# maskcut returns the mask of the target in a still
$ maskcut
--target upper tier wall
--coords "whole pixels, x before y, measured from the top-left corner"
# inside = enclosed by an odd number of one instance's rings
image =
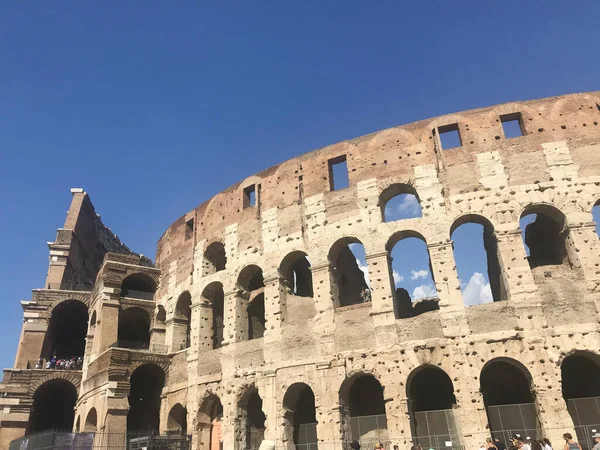
[[[380,192],[392,183],[413,183],[418,173],[432,168],[442,186],[443,197],[447,204],[451,196],[495,187],[524,185],[552,181],[550,166],[541,144],[565,140],[580,178],[600,174],[600,159],[589,148],[600,141],[600,91],[522,102],[510,103],[447,115],[385,130],[317,150],[287,161],[248,178],[224,191],[181,217],[169,227],[159,241],[156,258],[158,267],[163,268],[163,281],[177,284],[187,278],[193,269],[195,243],[219,241],[227,245],[227,234],[235,229],[236,252],[264,251],[263,236],[272,211],[276,210],[277,236],[305,235],[312,201],[321,195],[327,224],[358,214],[361,206],[357,193],[366,180],[376,180],[375,187]],[[337,191],[330,190],[329,159],[346,156],[350,188]],[[463,146],[443,151],[434,129],[457,123]],[[505,139],[500,116],[520,113],[524,132],[522,137]],[[257,207],[244,208],[244,188],[260,184]],[[438,208],[424,209],[424,217],[439,212]],[[193,219],[194,231],[186,230],[187,225]]]

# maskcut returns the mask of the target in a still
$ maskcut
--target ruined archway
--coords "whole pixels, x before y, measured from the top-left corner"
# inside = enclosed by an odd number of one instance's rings
[[[352,237],[346,237],[340,239],[334,243],[329,252],[329,259],[331,271],[331,289],[334,305],[334,307],[343,307],[370,301],[370,290],[365,273],[367,270],[367,265],[366,261],[362,261],[357,257],[355,253],[359,253],[361,257],[364,257],[365,252],[363,244],[357,239]]]
[[[215,273],[219,271],[225,270],[227,261],[225,249],[223,243],[217,241],[210,244],[205,250],[203,255],[202,270],[203,276],[206,276]]]
[[[75,414],[74,409],[77,398],[77,390],[71,382],[61,378],[56,378],[46,382],[37,388],[33,396],[33,403],[30,414],[27,430],[27,434],[30,434],[47,430],[56,430],[69,431],[73,428]]]
[[[493,225],[487,218],[479,215],[471,214],[459,217],[452,225],[450,231],[450,236],[453,242],[454,257],[459,278],[463,281],[461,288],[465,306],[469,306],[505,300],[507,297],[498,256],[499,252]]]
[[[543,266],[563,265],[570,268],[571,262],[567,253],[566,243],[569,234],[566,217],[562,212],[553,206],[545,204],[534,204],[525,208],[521,214],[520,219],[520,227],[522,232],[529,264],[532,269]]]
[[[289,293],[295,296],[302,297],[313,297],[313,286],[311,269],[311,265],[305,252],[299,251],[294,251],[285,256],[280,265],[279,270],[279,274],[283,279]]]
[[[255,265],[248,265],[242,269],[238,277],[237,283],[240,289],[237,299],[238,303],[238,311],[245,313],[245,317],[246,328],[237,330],[237,340],[251,340],[263,337],[266,323],[264,299],[264,281],[262,269]]]
[[[248,318],[248,340],[260,338],[264,337],[265,327],[265,306],[264,293],[260,293],[252,298],[249,302],[247,310]]]
[[[55,357],[59,359],[83,357],[85,351],[86,341],[85,342],[88,326],[88,310],[86,305],[78,300],[68,300],[60,303],[53,309],[46,334],[41,357],[48,359]]]
[[[593,444],[589,441],[592,434],[591,430],[600,424],[600,355],[587,351],[578,351],[571,354],[564,359],[561,366],[562,392],[570,415],[573,421],[578,438],[581,443],[587,442],[591,448]]]
[[[126,277],[123,281],[121,287],[121,297],[134,298],[144,300],[154,300],[154,295],[157,287],[155,281],[148,275],[141,273],[136,273]]]
[[[293,383],[287,390],[284,396],[283,402],[284,414],[284,438],[288,444],[287,448],[293,449],[300,448],[309,448],[316,447],[317,443],[317,425],[315,401],[315,397],[313,391],[307,384],[301,383]]]
[[[365,443],[385,442],[387,438],[387,420],[382,385],[372,374],[357,374],[345,380],[339,391],[342,419],[342,428],[343,440],[348,442],[355,440]]]
[[[201,404],[197,416],[197,437],[199,450],[219,450],[223,448],[222,427],[223,407],[219,398],[215,395],[208,395]]]
[[[191,332],[191,308],[192,300],[189,292],[185,290],[179,297],[176,304],[175,313],[173,319],[173,334],[172,338],[173,342],[173,350],[175,351],[182,350],[190,346]]]
[[[203,291],[201,296],[199,334],[199,347],[206,350],[220,348],[224,339],[224,293],[222,284],[219,282],[213,282],[206,286]]]
[[[456,404],[453,384],[446,372],[437,366],[427,365],[416,368],[409,376],[406,385],[410,418],[413,441],[425,448],[439,448],[445,442],[454,442],[455,445],[460,443],[460,438],[457,431],[453,408]]]
[[[156,365],[151,363],[147,363],[140,366],[133,372],[130,378],[130,392],[128,398],[130,408],[127,417],[127,432],[141,432],[158,433],[160,429],[159,425],[160,415],[161,394],[165,381],[165,375],[163,369]]]
[[[265,425],[266,417],[262,409],[263,402],[255,386],[250,386],[243,395],[238,403],[238,423],[236,433],[236,442],[238,446],[235,450],[257,450],[264,437]]]
[[[174,434],[187,435],[187,411],[185,407],[179,403],[178,403],[173,406],[169,412],[167,422],[167,429],[169,434]]]
[[[383,221],[388,222],[422,217],[422,210],[419,197],[415,189],[412,185],[399,183],[388,187],[380,194],[379,203],[381,209]]]
[[[538,425],[537,414],[531,387],[531,376],[526,368],[518,361],[508,358],[497,358],[490,361],[483,367],[480,378],[480,387],[487,413],[490,431],[495,435],[502,435],[507,442],[509,431],[514,434],[515,432],[530,436],[535,433]]]
[[[94,432],[94,434],[97,430],[97,413],[95,408],[91,408],[87,415],[84,426],[83,432]]]
[[[134,307],[123,310],[119,313],[118,336],[118,341],[115,346],[121,348],[144,349],[148,349],[150,341],[150,317],[147,311],[141,308]]]

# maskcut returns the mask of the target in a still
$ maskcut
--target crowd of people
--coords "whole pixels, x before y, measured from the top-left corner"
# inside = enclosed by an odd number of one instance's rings
[[[82,370],[83,360],[81,356],[77,357],[65,358],[58,358],[54,357],[44,363],[44,358],[39,358],[35,365],[34,369],[41,369],[68,370]]]

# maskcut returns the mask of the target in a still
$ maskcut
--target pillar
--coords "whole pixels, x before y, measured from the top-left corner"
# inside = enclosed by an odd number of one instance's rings
[[[397,343],[397,334],[395,326],[394,297],[394,290],[392,282],[390,258],[387,252],[381,252],[376,254],[366,255],[366,259],[369,275],[371,294],[371,313],[376,331],[375,336],[377,345],[380,346],[392,345]]]
[[[334,317],[334,305],[332,296],[331,269],[329,262],[316,264],[311,267],[313,282],[313,296],[316,312],[314,319],[314,328],[318,333],[318,348],[321,355],[330,355],[335,353],[334,330],[335,330]]]

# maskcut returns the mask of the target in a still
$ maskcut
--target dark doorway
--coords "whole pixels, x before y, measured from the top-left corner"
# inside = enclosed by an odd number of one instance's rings
[[[285,257],[280,266],[280,275],[284,278],[286,286],[291,292],[294,295],[302,297],[313,297],[313,285],[312,280],[311,265],[305,253],[300,251],[294,251]]]
[[[249,304],[247,309],[248,313],[248,339],[250,340],[264,337],[265,327],[265,313],[264,294],[261,293],[252,299]]]
[[[159,433],[159,428],[160,406],[161,401],[160,397],[165,380],[165,376],[163,371],[160,367],[153,364],[144,364],[137,368],[130,377],[130,393],[128,397],[130,408],[127,418],[127,432],[140,432]]]
[[[123,281],[121,287],[121,297],[126,297],[144,300],[153,300],[156,289],[156,284],[150,276],[141,273],[137,273],[128,276]]]
[[[317,425],[315,401],[314,393],[310,387],[303,383],[295,383],[288,388],[284,397],[283,404],[285,411],[286,428],[292,431],[291,436],[286,432],[288,439],[291,437],[297,449],[305,449],[316,448],[317,442]]]
[[[200,348],[205,350],[221,348],[224,338],[224,295],[222,283],[214,282],[205,287],[201,297],[202,298],[201,309],[202,307],[201,315],[207,318],[200,325]]]
[[[360,264],[362,264],[356,255],[355,252],[361,255],[365,255],[365,249],[361,242],[355,238],[348,237],[338,240],[332,247],[329,254],[329,259],[332,269],[331,275],[332,283],[332,290],[335,307],[343,307],[370,301],[370,290],[363,269],[367,270],[365,261],[362,270]]]
[[[187,433],[187,409],[178,403],[172,407],[169,413],[167,427],[168,433],[184,435],[188,434]]]
[[[43,358],[50,359],[54,356],[60,359],[76,357],[82,357],[84,354],[87,334],[88,314],[87,306],[83,303],[77,300],[68,300],[57,305],[52,312],[51,318],[45,338],[42,355]]]
[[[39,432],[46,430],[52,430],[71,431],[74,421],[74,409],[77,398],[77,390],[71,383],[63,379],[53,379],[41,385],[35,392],[33,398],[33,404],[29,419],[27,434]]]
[[[121,311],[119,316],[118,337],[118,342],[117,346],[121,348],[144,349],[149,348],[150,336],[150,318],[148,313],[144,309],[134,307]]]
[[[414,441],[425,448],[443,448],[446,442],[453,442],[453,446],[460,445],[460,439],[457,432],[454,416],[453,408],[456,403],[452,381],[443,369],[433,366],[425,366],[416,369],[409,377],[407,388],[407,393],[409,401],[409,411],[411,418],[411,430]]]
[[[566,250],[565,241],[568,235],[568,231],[564,214],[552,206],[546,205],[532,205],[523,212],[520,219],[520,226],[522,231],[527,253],[529,264],[532,269],[537,267],[551,265],[570,265]]]
[[[340,399],[347,416],[343,418],[345,423],[345,440],[350,441],[363,439],[368,436],[371,440],[375,438],[385,442],[387,435],[387,422],[383,392],[383,388],[379,382],[374,376],[365,374],[356,376],[350,379],[346,380],[340,393]]]
[[[247,398],[240,405],[242,409],[245,420],[245,447],[241,448],[256,450],[258,449],[264,437],[265,425],[266,417],[262,410],[262,399],[256,390],[254,389],[245,395]]]
[[[227,260],[224,245],[220,242],[214,242],[208,246],[204,252],[203,259],[203,276],[209,275],[225,269]]]
[[[192,302],[190,293],[186,291],[179,296],[176,306],[174,321],[174,349],[175,351],[184,349],[190,347],[191,331],[191,304]]]

